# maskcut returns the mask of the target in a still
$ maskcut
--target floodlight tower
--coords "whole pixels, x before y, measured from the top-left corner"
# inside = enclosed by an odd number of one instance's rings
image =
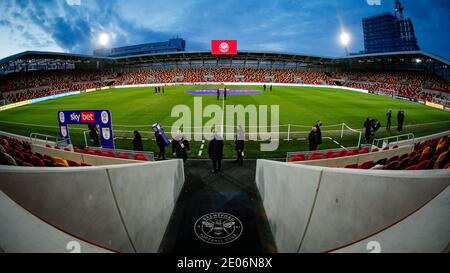
[[[395,0],[395,14],[397,18],[403,20],[404,18],[404,13],[403,15],[404,7],[401,3],[400,0]]]

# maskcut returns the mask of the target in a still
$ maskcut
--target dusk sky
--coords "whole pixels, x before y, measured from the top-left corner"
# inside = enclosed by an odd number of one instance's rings
[[[140,43],[162,41],[178,36],[187,40],[187,51],[209,50],[211,39],[238,39],[238,50],[275,51],[330,56],[341,56],[345,53],[339,43],[340,28],[344,28],[351,36],[350,52],[358,52],[364,49],[361,18],[387,12],[393,12],[395,0],[378,0],[381,5],[369,5],[368,2],[377,2],[377,0],[226,0],[219,1],[207,0],[162,0],[33,0],[0,0],[0,58],[28,50],[51,51],[92,54],[92,50],[98,47],[97,40],[100,33],[108,33],[112,36],[111,46],[122,46]],[[413,21],[421,50],[450,59],[450,19],[450,0],[402,0],[406,17],[410,17]]]

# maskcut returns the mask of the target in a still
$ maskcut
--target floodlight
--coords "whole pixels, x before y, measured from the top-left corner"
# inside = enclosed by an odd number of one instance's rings
[[[343,46],[348,46],[348,45],[350,41],[350,37],[348,33],[344,32],[342,34],[341,32],[340,39]]]
[[[98,41],[100,45],[104,47],[108,45],[110,40],[110,38],[108,34],[106,33],[101,33],[99,36]]]

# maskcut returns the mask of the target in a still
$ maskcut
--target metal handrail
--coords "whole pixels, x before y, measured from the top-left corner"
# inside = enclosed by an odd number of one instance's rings
[[[399,135],[388,137],[378,139],[374,139],[372,143],[372,145],[377,147],[382,148],[393,143],[396,144],[400,142],[401,141],[412,141],[412,145],[414,142],[415,137],[413,133],[409,133],[407,134]],[[380,142],[382,143],[383,147],[380,147]],[[391,141],[391,140],[395,140],[396,141]]]

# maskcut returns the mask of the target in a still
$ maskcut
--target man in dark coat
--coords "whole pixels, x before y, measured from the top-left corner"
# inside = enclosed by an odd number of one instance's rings
[[[218,102],[220,98],[220,89],[217,89],[216,94]]]
[[[372,131],[372,122],[370,118],[368,117],[367,116],[365,123],[364,121],[364,125],[363,125],[365,129],[365,137],[366,143],[369,143],[371,137]]]
[[[392,110],[390,108],[389,110],[386,114],[387,120],[387,122],[386,128],[389,132],[391,128]]]
[[[139,132],[138,131],[134,131],[134,138],[132,142],[133,146],[133,149],[136,151],[143,151],[143,144],[141,136]]]
[[[92,141],[93,142],[93,146],[98,147],[100,145],[99,140],[99,135],[97,130],[97,126],[95,125],[91,125],[90,134],[89,132],[90,138]]]
[[[158,159],[161,160],[165,160],[165,142],[163,137],[160,133],[159,131],[155,131],[155,135],[156,143],[159,149]]]
[[[181,132],[182,131],[178,131],[174,136],[173,138],[172,145],[172,149],[173,155],[180,159],[183,159],[183,162],[186,162],[187,160],[188,155],[187,154],[190,149],[189,144],[189,142]]]
[[[400,110],[398,112],[397,118],[398,124],[398,128],[396,129],[400,132],[404,131],[403,130],[403,126],[405,118],[404,112],[402,108],[400,108]]]
[[[309,134],[308,138],[309,144],[309,150],[312,151],[316,151],[318,146],[319,138],[319,136],[317,132],[317,127],[313,127],[310,133]]]
[[[322,122],[319,120],[318,120],[315,125],[314,127],[316,127],[317,131],[318,139],[318,143],[319,145],[322,144],[322,135],[321,130]]]
[[[239,125],[235,137],[235,147],[237,155],[237,160],[234,162],[239,163],[240,166],[243,166],[243,161],[244,147],[245,135],[243,129],[241,125]]]
[[[224,100],[226,100],[227,94],[227,90],[228,89],[224,88]]]
[[[263,89],[265,92],[267,87],[265,83],[263,86]]]
[[[213,165],[213,169],[212,171],[213,173],[217,173],[221,171],[221,163],[223,156],[223,150],[224,142],[222,138],[218,135],[216,131],[213,131],[213,136],[209,144],[208,151],[209,156],[212,161]]]

